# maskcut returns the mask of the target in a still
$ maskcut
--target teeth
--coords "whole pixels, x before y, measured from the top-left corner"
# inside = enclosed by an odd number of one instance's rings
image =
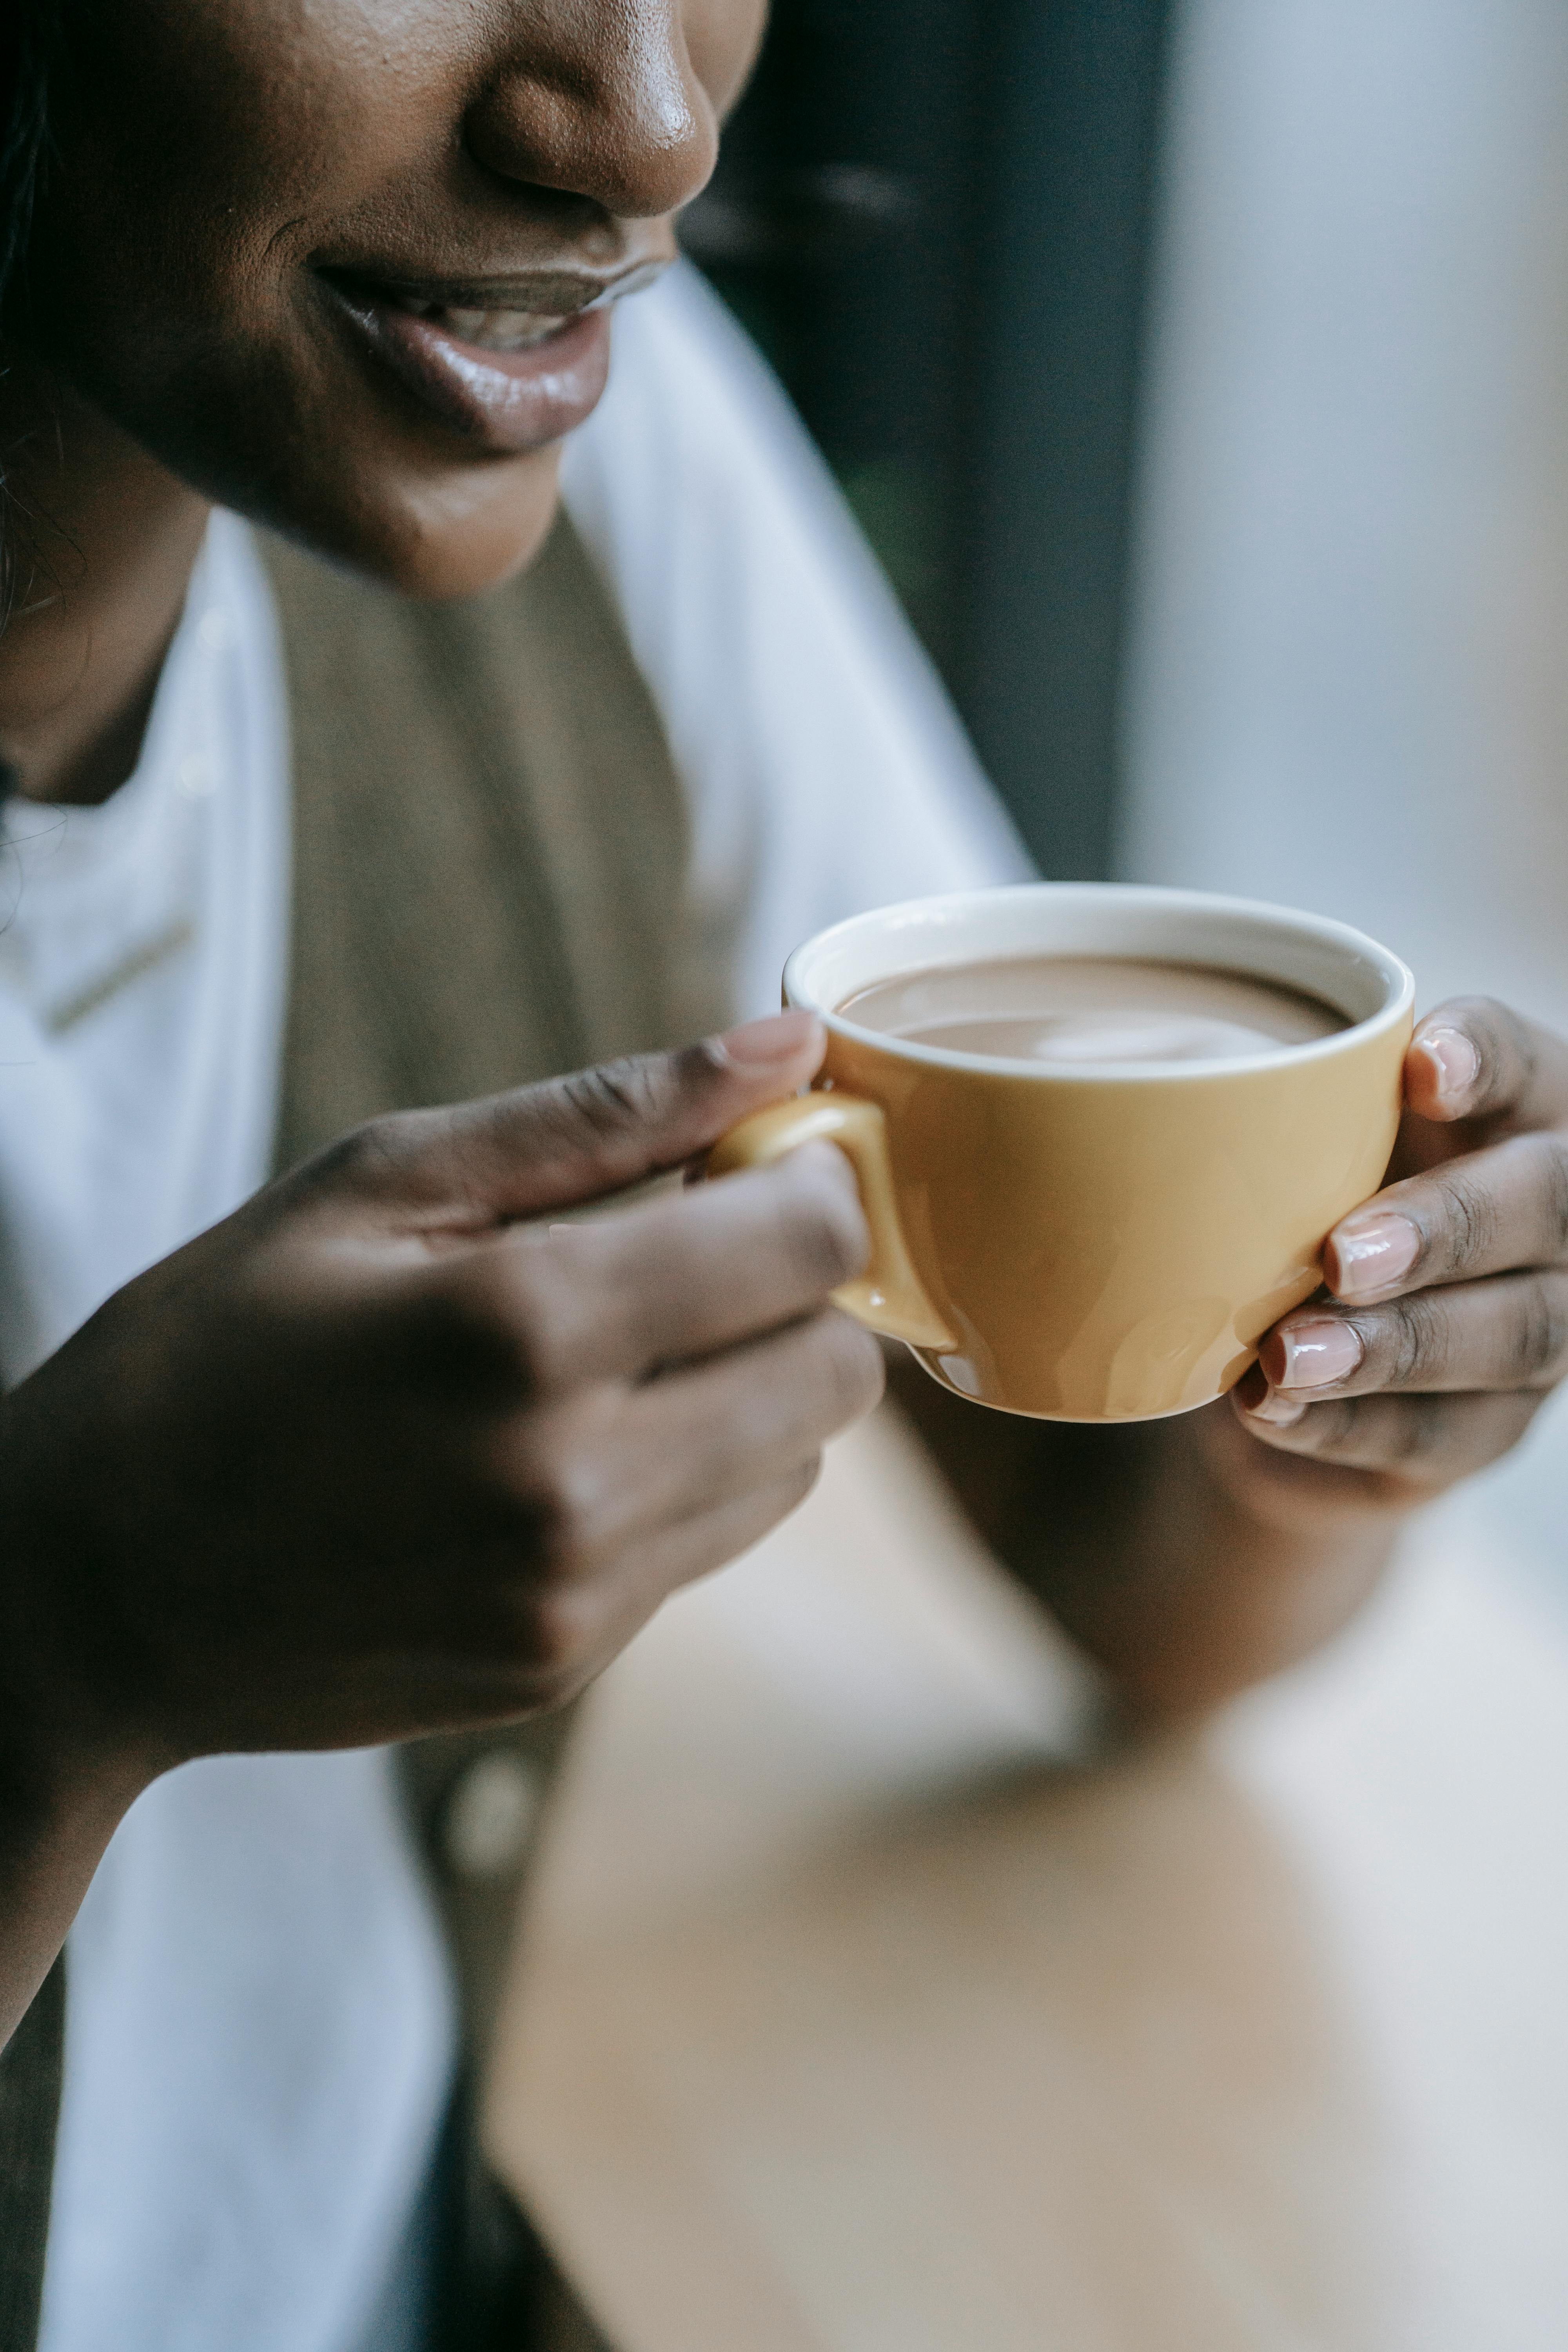
[[[447,313],[453,334],[478,346],[504,352],[526,349],[542,343],[560,331],[565,321],[559,316],[508,310],[474,311],[453,309]]]
[[[395,298],[400,308],[416,316],[433,320],[457,339],[478,347],[505,352],[525,349],[542,343],[560,331],[566,321],[563,316],[505,309],[485,309],[441,305],[400,292]]]

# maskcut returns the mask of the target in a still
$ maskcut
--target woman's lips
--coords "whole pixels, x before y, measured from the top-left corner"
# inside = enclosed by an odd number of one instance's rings
[[[510,308],[447,305],[418,295],[325,280],[363,341],[422,404],[449,428],[492,452],[518,454],[556,442],[585,420],[604,391],[609,367],[608,306],[601,299],[564,316]]]

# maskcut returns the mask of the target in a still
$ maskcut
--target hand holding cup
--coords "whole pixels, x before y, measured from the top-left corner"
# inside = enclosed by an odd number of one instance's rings
[[[866,1236],[850,1172],[836,1152],[805,1152],[738,1185],[644,1199],[586,1222],[552,1222],[661,1170],[679,1169],[738,1117],[809,1078],[823,1044],[811,1016],[791,1013],[683,1050],[588,1071],[482,1102],[378,1118],[347,1137],[120,1292],[0,1407],[0,1496],[6,1528],[0,1696],[14,1748],[40,1783],[63,1786],[106,1757],[131,1780],[216,1749],[353,1746],[557,1705],[599,1670],[671,1590],[742,1551],[803,1497],[826,1439],[874,1403],[882,1381],[877,1346],[827,1302],[862,1261]]]
[[[1235,1392],[1243,1425],[1278,1454],[1376,1478],[1392,1505],[1419,1500],[1493,1461],[1519,1440],[1568,1366],[1568,1045],[1500,1003],[1468,998],[1445,1004],[1419,1024],[1405,1062],[1405,1108],[1388,1186],[1333,1227],[1323,1251],[1327,1298],[1296,1308],[1264,1338],[1258,1367]]]

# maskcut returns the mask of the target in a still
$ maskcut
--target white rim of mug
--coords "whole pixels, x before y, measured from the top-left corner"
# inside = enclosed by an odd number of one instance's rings
[[[1062,1082],[1177,1081],[1248,1075],[1332,1057],[1400,1024],[1415,1007],[1415,975],[1394,953],[1353,927],[1302,910],[1224,895],[1149,886],[1041,882],[1000,886],[894,902],[846,919],[801,943],[787,958],[782,980],[785,1005],[816,1013],[828,1030],[866,1046],[925,1066]],[[1084,903],[1118,903],[1175,914],[1217,914],[1250,920],[1330,946],[1383,971],[1387,999],[1377,1011],[1321,1039],[1280,1045],[1255,1055],[1173,1060],[1060,1062],[994,1056],[915,1043],[854,1023],[799,985],[802,966],[852,933],[927,912],[948,911],[955,916],[1002,898],[1072,898]],[[1105,950],[1107,956],[1131,956],[1131,950]]]

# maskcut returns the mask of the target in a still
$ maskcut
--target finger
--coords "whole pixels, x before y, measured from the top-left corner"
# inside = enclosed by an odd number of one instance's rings
[[[542,1611],[529,1593],[530,1704],[559,1705],[575,1694],[619,1654],[671,1592],[731,1563],[765,1537],[805,1498],[815,1483],[821,1463],[815,1455],[795,1465],[772,1483],[669,1528],[630,1555],[617,1577],[563,1585],[548,1596]]]
[[[1319,1306],[1298,1310],[1275,1327],[1261,1344],[1258,1360],[1270,1386],[1293,1403],[1312,1403],[1323,1395],[1548,1389],[1568,1367],[1568,1273],[1542,1270],[1425,1291],[1375,1307],[1331,1310]]]
[[[1486,1467],[1515,1445],[1529,1428],[1543,1399],[1539,1392],[1462,1393],[1442,1396],[1383,1396],[1339,1399],[1300,1407],[1280,1402],[1280,1419],[1237,1401],[1237,1417],[1253,1435],[1276,1451],[1347,1469],[1388,1475],[1435,1491]]]
[[[493,1462],[534,1539],[542,1565],[555,1580],[592,1580],[626,1552],[685,1521],[768,1485],[876,1405],[885,1377],[880,1349],[862,1328],[831,1310],[762,1341],[632,1391],[609,1386],[586,1393],[558,1413],[530,1417],[496,1439]]]
[[[602,1378],[637,1378],[659,1367],[705,1355],[819,1310],[832,1290],[861,1270],[869,1243],[854,1177],[847,1158],[833,1145],[819,1142],[804,1146],[783,1161],[597,1222],[555,1229],[531,1256],[536,1299],[552,1326],[548,1377],[557,1384]]]
[[[608,1664],[674,1589],[737,1558],[773,1528],[809,1494],[819,1469],[818,1455],[793,1464],[773,1482],[662,1532],[626,1558],[613,1575],[540,1586],[534,1554],[501,1538],[480,1555],[468,1549],[443,1561],[424,1558],[421,1574],[395,1621],[398,1636],[389,1657],[377,1661],[371,1703],[375,1720],[388,1720],[387,1679],[402,1669],[409,1688],[403,1714],[416,1721],[420,1695],[429,1693],[432,1654],[438,1658],[441,1706],[429,1711],[431,1728],[453,1720],[499,1719],[565,1702]]]
[[[1468,1119],[1502,1120],[1517,1131],[1552,1125],[1568,1116],[1568,1044],[1493,999],[1452,999],[1419,1023],[1405,1062],[1406,1106],[1420,1118],[1443,1122]]]
[[[370,1206],[403,1228],[478,1231],[596,1199],[690,1160],[749,1112],[796,1091],[816,1071],[825,1044],[821,1024],[814,1014],[789,1011],[677,1051],[621,1060],[479,1101],[374,1120],[324,1152],[294,1178],[294,1186],[314,1185],[332,1199]]]
[[[1568,1135],[1551,1130],[1519,1136],[1392,1185],[1334,1228],[1323,1248],[1324,1280],[1338,1298],[1357,1304],[1518,1268],[1568,1264]]]
[[[862,1264],[868,1244],[853,1173],[836,1147],[813,1142],[775,1165],[586,1224],[500,1234],[475,1246],[427,1253],[376,1291],[374,1318],[363,1312],[379,1365],[461,1430],[476,1411],[494,1416],[614,1384],[618,1391],[677,1362],[701,1358],[821,1311],[830,1293]]]

